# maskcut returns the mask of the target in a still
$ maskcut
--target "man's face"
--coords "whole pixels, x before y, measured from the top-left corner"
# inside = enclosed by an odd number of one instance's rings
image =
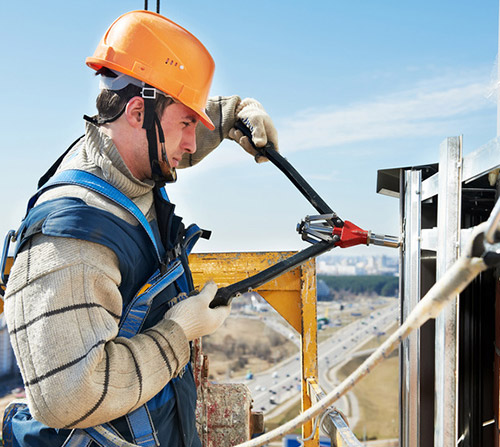
[[[184,105],[179,103],[174,103],[166,107],[161,118],[161,123],[165,138],[165,145],[168,161],[171,168],[176,168],[179,164],[185,152],[194,153],[196,150],[196,137],[195,132],[199,119],[193,111]],[[161,151],[161,144],[158,148],[159,152],[158,157],[160,161],[162,160]]]

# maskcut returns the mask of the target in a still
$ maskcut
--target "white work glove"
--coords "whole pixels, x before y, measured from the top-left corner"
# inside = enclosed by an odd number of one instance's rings
[[[208,335],[216,331],[223,323],[230,313],[231,305],[221,306],[212,309],[208,306],[215,296],[218,288],[214,281],[206,283],[201,292],[197,295],[189,297],[184,300],[179,302],[166,312],[165,318],[175,321],[184,331],[186,338],[190,341],[203,336]]]
[[[240,102],[236,110],[236,117],[242,120],[250,130],[252,135],[252,140],[257,147],[262,147],[266,145],[268,141],[272,142],[276,150],[279,151],[278,142],[278,133],[270,117],[259,102],[251,98],[246,98]],[[260,155],[252,146],[248,138],[242,134],[242,132],[233,127],[229,132],[229,137],[237,142],[250,154],[253,155],[258,163],[269,161],[266,157]]]

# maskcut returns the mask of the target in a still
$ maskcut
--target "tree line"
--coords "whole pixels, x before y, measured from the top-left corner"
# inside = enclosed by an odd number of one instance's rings
[[[399,278],[394,276],[376,275],[339,276],[323,275],[318,275],[318,279],[324,282],[330,291],[330,293],[318,295],[318,299],[331,300],[337,294],[341,292],[349,292],[353,294],[370,294],[388,297],[394,297],[398,296],[399,284]]]

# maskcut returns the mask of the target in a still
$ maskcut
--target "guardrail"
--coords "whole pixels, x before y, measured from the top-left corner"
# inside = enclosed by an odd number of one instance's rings
[[[332,447],[364,447],[355,436],[346,422],[344,417],[340,411],[333,407],[328,409],[319,417],[319,424],[315,424],[315,426],[320,426],[327,433],[330,438]],[[308,378],[307,381],[310,396],[312,397],[315,402],[326,397],[325,393],[315,379]]]

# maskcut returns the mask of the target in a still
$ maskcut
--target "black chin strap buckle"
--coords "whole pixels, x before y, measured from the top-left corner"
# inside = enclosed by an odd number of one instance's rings
[[[155,103],[154,101],[156,97],[156,89],[153,89],[155,93],[154,92],[154,97],[147,96],[143,96],[144,100],[144,119],[143,123],[142,128],[146,129],[147,131],[152,130],[154,131],[154,126],[155,122],[156,114],[154,107]],[[147,88],[143,87],[143,92]]]
[[[165,139],[161,124],[154,107],[157,93],[156,89],[152,87],[144,87],[141,94],[144,99],[144,119],[142,127],[146,130],[147,136],[152,179],[157,185],[162,186],[166,183],[172,183],[176,181],[177,177],[175,169],[170,167],[165,148]],[[158,156],[157,135],[158,130],[158,138],[162,147],[162,160],[168,167],[168,172],[165,174],[161,167]]]
[[[142,92],[141,90],[141,95],[143,99],[150,99],[155,100],[157,96],[157,89],[153,87],[143,87]]]

